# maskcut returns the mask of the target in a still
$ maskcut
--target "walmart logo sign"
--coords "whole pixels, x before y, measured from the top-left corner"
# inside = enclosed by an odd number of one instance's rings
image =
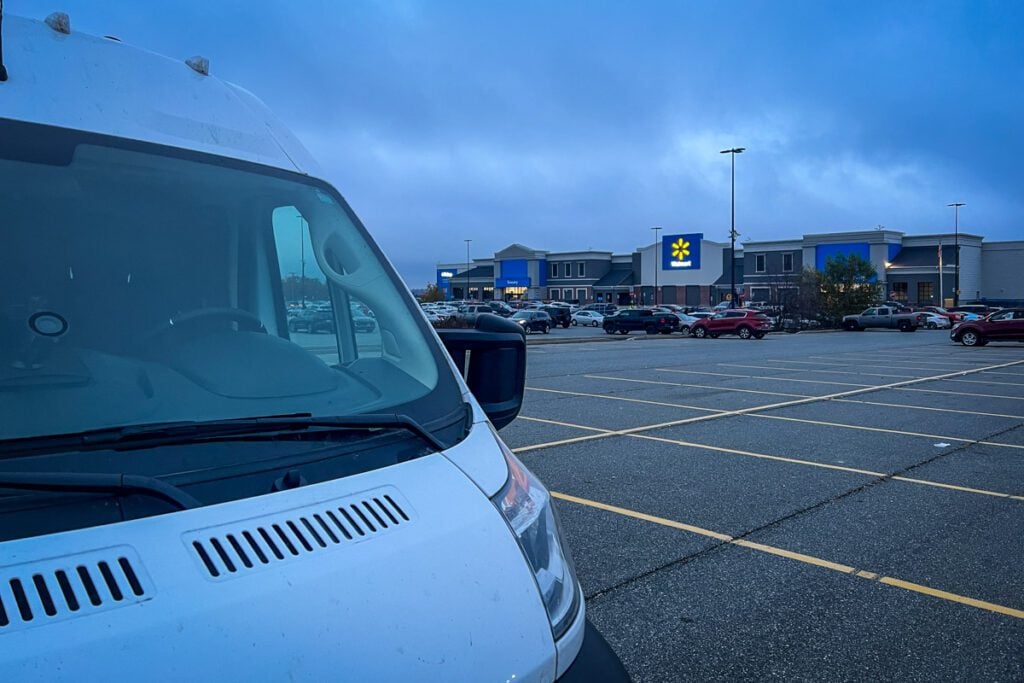
[[[702,233],[688,234],[664,236],[661,247],[662,265],[662,270],[682,270],[699,269],[700,267]]]

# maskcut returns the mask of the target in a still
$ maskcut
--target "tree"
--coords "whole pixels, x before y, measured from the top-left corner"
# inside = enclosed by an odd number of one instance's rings
[[[817,319],[822,312],[823,304],[823,290],[822,274],[813,268],[805,266],[799,276],[798,285],[792,312],[800,319]]]
[[[424,293],[420,297],[420,301],[427,303],[444,301],[445,299],[444,293],[440,290],[436,284],[430,283],[426,286]]]
[[[845,254],[827,258],[824,271],[821,275],[821,286],[823,310],[830,318],[839,319],[845,315],[862,312],[879,298],[879,288],[877,282],[877,272],[871,262],[855,254]]]

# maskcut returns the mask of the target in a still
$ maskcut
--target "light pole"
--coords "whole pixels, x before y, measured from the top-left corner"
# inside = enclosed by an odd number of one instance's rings
[[[301,263],[300,286],[300,297],[301,303],[300,308],[305,309],[305,270],[304,247],[304,220],[301,214],[296,214],[296,216],[299,220],[300,244],[300,259]]]
[[[654,267],[654,294],[653,298],[655,307],[658,305],[658,272],[660,268],[659,260],[660,254],[658,247],[658,238],[661,230],[661,226],[656,226],[651,228],[655,233],[655,246],[653,263]]]
[[[464,294],[464,300],[469,301],[469,287],[470,281],[469,274],[471,258],[470,257],[470,247],[471,239],[465,239],[466,247],[466,284]]]
[[[946,205],[954,208],[955,218],[955,269],[954,280],[953,307],[959,306],[960,283],[959,278],[959,267],[960,263],[959,254],[958,229],[958,209],[966,204],[962,202],[957,202]],[[940,291],[940,299],[942,295]]]
[[[731,224],[730,237],[731,241],[730,254],[730,268],[731,296],[730,307],[735,309],[737,296],[735,281],[735,239],[737,235],[735,227],[735,158],[736,154],[743,153],[746,149],[742,147],[735,147],[729,149],[723,150],[719,153],[725,154],[727,153],[731,155]]]

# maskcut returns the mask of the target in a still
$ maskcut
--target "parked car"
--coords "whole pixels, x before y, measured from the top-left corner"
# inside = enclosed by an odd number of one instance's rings
[[[592,310],[600,313],[606,317],[616,312],[618,308],[615,304],[607,303],[593,303],[584,306],[582,310]]]
[[[515,311],[509,305],[502,301],[491,301],[487,304],[493,312],[503,317],[509,317],[514,314]]]
[[[572,324],[586,326],[600,327],[604,320],[604,316],[599,312],[591,310],[580,310],[572,314]]]
[[[632,331],[644,331],[648,334],[669,334],[679,329],[680,325],[679,320],[673,313],[656,313],[648,309],[624,309],[604,318],[602,325],[607,334],[627,334]]]
[[[698,320],[690,329],[690,335],[699,338],[715,338],[724,334],[734,334],[743,339],[762,339],[771,329],[771,322],[766,315],[757,311],[742,309],[728,309],[715,314],[711,317]]]
[[[955,342],[959,342],[965,346],[983,346],[992,341],[1024,341],[1024,308],[1000,310],[980,320],[960,323],[952,329],[950,337]]]
[[[358,333],[370,333],[375,331],[377,327],[376,321],[372,317],[354,312],[352,313],[352,323],[354,330]]]
[[[844,316],[842,320],[842,328],[848,331],[861,331],[868,328],[885,328],[898,329],[904,332],[914,332],[921,323],[918,317],[924,314],[914,313],[898,313],[893,308],[885,306],[867,308],[860,314]]]
[[[327,333],[335,333],[335,319],[333,312],[311,308],[299,309],[295,314],[288,317],[288,332]]]
[[[929,313],[926,317],[924,325],[927,329],[948,329],[952,327],[952,324],[949,317],[936,313]]]
[[[697,316],[680,312],[678,312],[674,315],[680,320],[680,332],[684,335],[690,335],[693,325],[702,318]]]
[[[523,327],[526,332],[540,332],[547,334],[552,326],[552,321],[549,315],[545,311],[529,310],[520,310],[513,315],[511,319]]]
[[[955,324],[963,319],[963,313],[956,311],[952,311],[942,307],[936,306],[924,306],[919,309],[923,311],[939,315],[948,318],[951,324]]]
[[[548,314],[551,318],[553,326],[561,326],[565,328],[571,327],[572,321],[571,312],[568,306],[562,306],[553,305],[546,306],[541,309]]]
[[[480,314],[495,314],[493,310],[489,305],[483,304],[468,304],[459,308],[457,316],[459,320],[469,323],[475,323]]]

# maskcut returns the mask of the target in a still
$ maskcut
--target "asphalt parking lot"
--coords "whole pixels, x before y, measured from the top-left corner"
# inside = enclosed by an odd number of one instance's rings
[[[501,432],[505,440],[554,492],[587,599],[588,612],[637,681],[736,679],[1024,680],[1024,344],[1010,343],[970,349],[951,344],[947,332],[873,332],[772,335],[762,341],[633,336],[618,342],[530,345],[526,402],[519,418]]]

